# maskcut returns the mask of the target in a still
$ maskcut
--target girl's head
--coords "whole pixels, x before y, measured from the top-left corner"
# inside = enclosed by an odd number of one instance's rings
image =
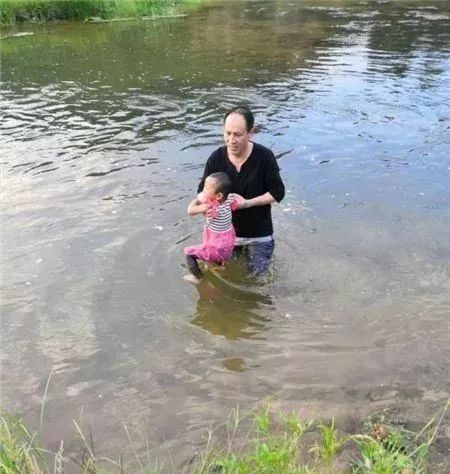
[[[231,191],[231,181],[229,177],[226,173],[222,172],[217,172],[211,174],[206,178],[203,191],[204,196],[208,199],[216,199],[220,201],[223,201],[227,199],[228,195]]]

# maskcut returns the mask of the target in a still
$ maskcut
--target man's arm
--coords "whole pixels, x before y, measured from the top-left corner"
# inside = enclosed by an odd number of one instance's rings
[[[274,155],[272,154],[268,157],[268,161],[265,167],[264,182],[267,192],[259,196],[250,199],[246,199],[241,208],[269,205],[280,201],[284,198],[285,192],[285,187],[280,175],[280,170]]]
[[[245,199],[244,201],[240,203],[239,208],[247,208],[256,206],[260,206],[267,205],[277,202],[277,201],[268,191],[264,194],[250,199]]]
[[[285,194],[285,188],[284,184],[280,175],[280,169],[273,153],[271,153],[271,156],[269,156],[265,171],[264,182],[265,180],[265,187],[268,192],[264,196],[270,193],[274,201],[270,202],[266,202],[258,205],[270,204],[273,202],[280,202],[284,198]]]

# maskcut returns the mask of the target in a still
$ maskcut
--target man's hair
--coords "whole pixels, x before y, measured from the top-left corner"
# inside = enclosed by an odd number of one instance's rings
[[[208,174],[208,178],[211,178],[215,180],[216,186],[216,192],[219,193],[219,192],[223,194],[225,200],[228,196],[228,195],[231,191],[231,180],[226,172],[216,172],[209,175]]]
[[[240,105],[234,107],[230,109],[225,113],[224,120],[225,121],[229,115],[234,113],[237,114],[241,115],[245,120],[246,124],[247,132],[250,132],[254,125],[254,115],[248,106],[244,105]]]

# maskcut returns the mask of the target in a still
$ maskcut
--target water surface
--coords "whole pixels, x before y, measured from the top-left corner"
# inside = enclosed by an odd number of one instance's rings
[[[128,444],[122,425],[126,424],[139,446],[147,437],[156,456],[170,455],[178,467],[201,445],[205,427],[223,420],[237,403],[245,410],[275,394],[277,407],[296,410],[303,416],[336,416],[345,423],[387,407],[420,424],[443,405],[449,394],[450,230],[450,7],[446,2],[432,1],[353,2],[229,1],[200,9],[187,17],[160,21],[101,24],[67,23],[19,27],[32,35],[2,39],[2,241],[2,404],[25,414],[32,425],[38,419],[47,379],[52,372],[45,408],[44,440],[56,449],[63,437],[69,453],[78,443],[70,420],[80,418],[86,430],[91,429],[99,452],[114,454]],[[275,150],[287,188],[286,200],[274,208],[277,248],[271,275],[263,283],[247,279],[239,260],[221,274],[211,274],[200,292],[185,284],[182,248],[200,240],[202,220],[186,217],[186,206],[194,195],[206,158],[221,141],[221,118],[225,109],[242,101],[251,104],[259,127],[253,139]]]

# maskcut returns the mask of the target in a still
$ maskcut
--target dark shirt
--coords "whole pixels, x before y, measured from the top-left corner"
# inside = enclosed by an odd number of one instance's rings
[[[202,192],[206,177],[215,172],[226,172],[232,181],[231,192],[239,194],[247,200],[269,192],[277,202],[281,201],[285,194],[285,188],[279,172],[278,164],[272,151],[261,145],[253,142],[253,150],[238,172],[235,167],[228,158],[227,149],[223,146],[214,151],[207,160],[203,177],[198,188],[198,192]],[[256,206],[233,212],[233,223],[237,236],[251,238],[268,236],[273,234],[273,227],[271,213],[271,205]]]

